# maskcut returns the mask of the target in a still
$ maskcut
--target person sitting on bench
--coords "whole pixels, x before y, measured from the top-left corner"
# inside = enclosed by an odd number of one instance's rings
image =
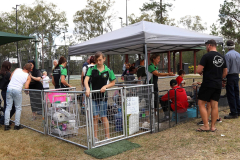
[[[187,95],[185,89],[184,89],[179,86],[178,85],[176,80],[174,79],[173,78],[170,82],[170,87],[173,89],[169,90],[169,100],[171,100],[172,101],[170,109],[171,111],[175,111],[175,89],[176,91],[176,97],[177,103],[176,101],[177,107],[177,113],[182,113],[186,112],[189,105]],[[161,101],[168,101],[168,93],[166,94],[165,95],[161,97]],[[162,106],[164,111],[164,112],[168,112],[167,106]]]

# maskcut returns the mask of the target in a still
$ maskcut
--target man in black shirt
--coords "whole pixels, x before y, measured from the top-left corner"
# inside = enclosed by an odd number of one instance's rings
[[[198,94],[198,103],[200,112],[204,125],[196,131],[213,131],[213,132],[217,130],[215,127],[215,123],[218,117],[218,101],[220,97],[222,84],[222,78],[225,78],[227,74],[227,70],[225,58],[219,53],[217,52],[215,40],[209,40],[205,43],[206,47],[206,50],[209,52],[203,56],[197,68],[197,73],[204,76],[203,77],[203,81]],[[207,111],[205,107],[206,101],[210,101],[212,109],[211,116],[211,128],[209,127],[208,120]]]

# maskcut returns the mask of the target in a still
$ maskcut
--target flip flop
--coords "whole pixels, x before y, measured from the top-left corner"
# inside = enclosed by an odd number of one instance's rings
[[[217,131],[217,128],[216,128],[213,130],[210,131],[213,132]]]
[[[195,131],[200,132],[209,132],[211,130],[204,130],[200,128]]]

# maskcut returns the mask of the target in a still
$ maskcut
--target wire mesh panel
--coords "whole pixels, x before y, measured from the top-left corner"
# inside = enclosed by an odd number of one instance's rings
[[[122,83],[127,84],[134,84],[132,85],[136,84],[140,84],[137,82],[141,82],[139,81],[138,81],[137,77],[133,75],[124,75],[123,80],[125,81]]]
[[[188,121],[192,119],[193,118],[197,118],[198,110],[197,112],[198,108],[196,102],[196,93],[195,86],[188,86],[190,87],[180,88],[176,88],[174,92],[174,97],[171,97],[171,93],[170,95],[170,99],[171,99],[175,102],[173,103],[172,101],[171,108],[173,112],[171,120],[176,122],[176,124]]]
[[[154,126],[155,119],[154,112],[152,112],[153,106],[153,85],[138,85],[140,86],[136,86],[128,87],[124,88],[124,97],[125,101],[124,102],[125,116],[126,124],[125,128],[127,137],[135,136],[146,133],[151,132],[151,131]]]
[[[21,124],[26,127],[37,131],[41,133],[44,133],[44,110],[44,98],[42,90],[40,90],[24,89],[22,92],[22,105],[21,120]],[[14,117],[11,118],[14,120]]]
[[[218,103],[219,111],[220,111],[224,110],[229,109],[229,103],[228,105],[227,95],[226,88],[222,88],[220,98]]]
[[[171,116],[169,103],[168,100],[168,90],[163,90],[158,92],[158,102],[153,102],[156,103],[157,103],[157,109],[155,109],[156,111],[155,110],[155,115],[157,120],[157,124],[155,124],[156,130],[157,132],[158,130],[158,132],[166,129],[170,127],[171,126],[172,126],[170,119]],[[164,98],[165,97],[167,98]]]
[[[160,131],[174,126],[179,123],[184,122],[197,117],[197,107],[198,109],[197,102],[197,96],[196,98],[197,92],[197,86],[188,86],[190,87],[180,88],[175,88],[168,90],[163,90],[158,92],[159,96],[158,100],[159,102],[156,114],[156,118],[158,123],[156,127],[156,131]]]
[[[95,147],[100,145],[104,145],[110,143],[114,140],[118,139],[123,138],[125,134],[124,127],[124,116],[123,111],[124,111],[122,103],[123,103],[122,99],[123,97],[122,88],[112,88],[114,89],[109,89],[105,92],[103,93],[98,90],[99,91],[91,91],[91,95],[88,99],[88,106],[90,106],[88,109],[90,112],[89,116],[90,120],[91,139],[92,143],[92,147]]]
[[[193,78],[184,78],[185,83],[184,87],[191,86],[193,83],[195,79]]]
[[[176,79],[178,77],[176,76],[168,76],[164,77],[158,77],[158,89],[161,90],[168,90],[170,88],[170,84],[169,83],[172,79]]]
[[[85,148],[88,148],[88,130],[87,123],[88,123],[86,115],[85,104],[83,103],[84,93],[83,91],[75,91],[75,88],[63,88],[65,89],[44,90],[45,98],[45,106],[46,114],[45,112],[46,122],[45,120],[48,135],[49,135]]]

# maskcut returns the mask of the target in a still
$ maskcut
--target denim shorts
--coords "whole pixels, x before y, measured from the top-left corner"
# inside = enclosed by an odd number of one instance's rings
[[[100,114],[100,117],[107,117],[107,101],[102,101],[96,100],[98,101],[92,100],[93,115],[94,116],[96,116]]]

